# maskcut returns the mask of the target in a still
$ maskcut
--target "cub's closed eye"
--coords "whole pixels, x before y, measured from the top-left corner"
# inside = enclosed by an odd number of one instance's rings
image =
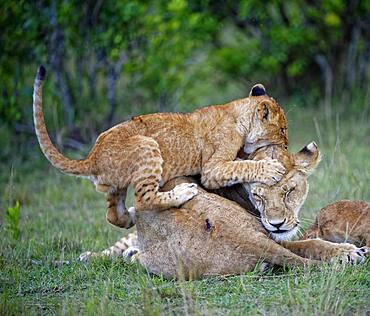
[[[264,207],[264,202],[262,198],[258,195],[257,194],[253,194],[252,196],[256,206],[259,211],[263,211],[265,206]]]
[[[287,196],[295,190],[295,187],[288,189],[285,194]]]

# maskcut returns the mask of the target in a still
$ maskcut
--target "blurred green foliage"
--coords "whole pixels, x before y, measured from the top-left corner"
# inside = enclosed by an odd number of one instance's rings
[[[312,106],[322,102],[330,106],[335,96],[343,97],[343,90],[348,103],[355,96],[369,94],[370,0],[325,0],[320,2],[308,0],[282,1],[233,0],[219,1],[200,0],[140,1],[79,1],[75,0],[53,1],[17,1],[3,0],[0,12],[0,131],[8,141],[4,145],[0,156],[6,156],[10,149],[28,140],[23,134],[33,135],[31,101],[33,78],[39,64],[44,63],[48,71],[48,78],[45,90],[46,120],[62,135],[82,143],[91,141],[100,130],[136,114],[158,111],[189,111],[196,107],[247,95],[250,85],[256,82],[263,82],[273,96],[296,98],[305,106]]]
[[[9,232],[10,232],[13,239],[19,239],[21,234],[21,231],[19,227],[20,217],[21,212],[20,211],[20,206],[19,201],[16,201],[14,207],[8,207],[5,214],[5,218],[7,223],[7,228]]]

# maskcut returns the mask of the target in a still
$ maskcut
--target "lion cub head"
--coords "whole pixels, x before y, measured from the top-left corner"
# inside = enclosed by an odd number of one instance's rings
[[[254,152],[259,148],[272,144],[279,145],[288,145],[287,120],[284,111],[274,99],[268,96],[264,87],[262,84],[257,84],[251,88],[248,99],[248,109],[250,109],[254,112],[252,116],[248,116],[248,122],[243,122],[244,115],[240,116],[239,124],[243,126],[252,126],[246,136],[244,151],[249,154]],[[252,121],[250,121],[250,117],[252,117]]]
[[[320,153],[315,143],[311,142],[296,154],[291,154],[286,150],[284,146],[269,146],[256,151],[253,155],[248,158],[258,160],[269,158],[278,159],[288,171],[281,181],[275,185],[270,187],[259,183],[245,184],[244,186],[248,192],[251,201],[260,214],[262,224],[270,233],[272,238],[278,241],[282,240],[286,240],[294,236],[298,231],[299,222],[298,215],[308,193],[308,176],[315,168],[320,160]]]

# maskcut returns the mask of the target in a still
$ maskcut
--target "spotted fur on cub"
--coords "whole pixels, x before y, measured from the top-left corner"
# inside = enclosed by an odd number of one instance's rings
[[[129,228],[133,223],[125,205],[127,186],[132,185],[135,195],[135,207],[137,211],[148,210],[162,210],[180,206],[198,194],[197,184],[193,183],[180,183],[169,191],[161,190],[161,185],[178,176],[201,174],[201,182],[205,187],[214,189],[238,183],[257,182],[272,185],[282,179],[285,169],[277,160],[269,159],[258,161],[233,161],[239,151],[243,146],[246,152],[251,152],[259,147],[271,144],[280,144],[287,145],[287,122],[284,112],[277,102],[267,95],[262,85],[255,85],[247,98],[233,101],[223,105],[209,106],[187,114],[171,113],[160,113],[138,116],[126,122],[117,125],[102,133],[98,138],[87,158],[80,160],[71,160],[62,155],[51,142],[45,125],[42,107],[42,91],[45,75],[45,68],[41,66],[34,82],[33,107],[35,129],[42,152],[55,167],[65,173],[90,179],[98,190],[107,194],[107,221],[120,227]]]

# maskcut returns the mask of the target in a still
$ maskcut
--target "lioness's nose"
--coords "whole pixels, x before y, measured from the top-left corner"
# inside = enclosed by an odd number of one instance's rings
[[[269,220],[269,223],[273,226],[278,229],[285,223],[286,219],[282,220],[284,221],[278,220]]]

